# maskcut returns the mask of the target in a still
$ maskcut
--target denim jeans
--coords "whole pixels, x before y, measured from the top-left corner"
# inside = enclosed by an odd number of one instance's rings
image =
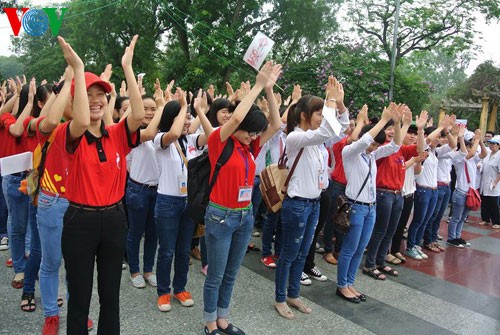
[[[282,247],[279,259],[277,265],[275,281],[275,301],[279,303],[285,302],[287,296],[291,298],[298,298],[300,294],[300,280],[318,221],[320,204],[319,199],[315,200],[306,200],[290,198],[286,198],[283,202],[283,206],[281,211],[282,225]]]
[[[2,187],[2,178],[0,175],[0,239],[4,237],[8,237],[7,229],[8,211],[6,201]]]
[[[385,266],[385,257],[392,242],[392,239],[397,229],[403,206],[403,200],[402,195],[384,191],[377,191],[376,199],[377,203],[376,210],[376,217],[372,235],[368,245],[368,249],[365,264],[366,268],[371,269],[377,266]]]
[[[395,254],[401,251],[401,244],[403,236],[404,230],[407,225],[413,208],[414,200],[414,194],[413,194],[403,197],[403,207],[398,226],[394,235],[392,239],[391,246],[391,254]]]
[[[42,254],[40,266],[39,283],[42,300],[44,317],[55,316],[59,314],[59,308],[57,304],[59,280],[59,270],[62,258],[61,243],[64,216],[69,204],[68,200],[57,195],[52,196],[40,192],[38,200],[37,221]]]
[[[30,200],[29,196],[22,193],[18,190],[21,180],[25,179],[25,175],[21,176],[9,175],[4,177],[7,187],[7,202],[9,211],[9,215],[11,220],[10,235],[9,241],[13,263],[15,273],[21,273],[25,272],[26,260],[25,254],[26,250],[26,236],[28,227],[29,215],[29,204]]]
[[[415,193],[413,219],[408,230],[407,249],[410,249],[421,243],[426,227],[429,222],[434,211],[438,196],[438,191],[433,189],[420,187],[417,185]]]
[[[257,216],[261,202],[262,202],[262,194],[259,187],[260,183],[260,177],[256,175],[254,178],[254,181],[252,195],[252,200],[251,200],[253,208],[253,212],[254,218]]]
[[[28,213],[29,217],[29,228],[31,232],[30,251],[26,264],[24,273],[25,272],[23,292],[26,293],[35,293],[35,282],[38,276],[39,271],[40,267],[41,255],[41,249],[38,228],[36,221],[37,215],[37,208],[29,201],[29,209]]]
[[[319,234],[325,225],[327,218],[331,218],[331,207],[330,209],[331,201],[331,194],[327,191],[321,192],[320,209],[318,223],[316,228],[314,234],[306,260],[303,271],[306,273],[312,270],[316,265],[314,261],[315,256],[316,252],[316,244]]]
[[[466,205],[466,193],[456,188],[452,196],[452,209],[450,221],[448,225],[448,240],[451,240],[461,238],[461,233],[465,219],[466,219],[469,212],[469,210]]]
[[[375,224],[376,214],[376,206],[370,206],[358,204],[353,204],[350,215],[350,220],[351,226],[348,232],[344,237],[343,244],[338,260],[337,281],[337,286],[341,288],[354,285],[355,278],[365,249],[370,239]]]
[[[430,219],[425,230],[424,237],[424,244],[429,244],[437,241],[438,233],[441,221],[445,211],[447,209],[451,192],[449,186],[443,186],[438,186],[438,192],[437,199],[435,207],[433,214]]]
[[[129,180],[127,184],[126,193],[129,228],[127,238],[127,258],[131,275],[140,272],[139,261],[139,252],[141,240],[144,234],[143,272],[147,273],[152,272],[158,243],[154,213],[157,195],[157,188],[140,185]]]
[[[335,223],[332,219],[332,215],[329,215],[325,224],[324,231],[324,245],[325,253],[330,253],[334,251],[336,252],[340,252],[344,235],[343,233],[335,229]],[[329,186],[327,192],[330,191],[331,197],[331,208],[334,209],[336,208],[336,200],[339,195],[345,195],[345,186],[337,182],[330,181]],[[332,239],[335,234],[336,238],[335,247],[334,249]]]
[[[208,273],[205,280],[203,293],[204,299],[204,319],[207,323],[215,321],[219,318],[227,319],[229,314],[229,307],[233,289],[241,264],[246,253],[247,247],[250,240],[254,222],[253,211],[251,207],[244,210],[240,210],[224,209],[216,207],[210,202],[205,214],[205,221],[206,227],[205,234],[208,262]]]
[[[274,254],[278,256],[280,255],[282,239],[281,211],[279,211],[276,213],[272,213],[268,211],[265,216],[262,231],[262,258],[269,256],[273,254],[272,250],[273,236],[275,236],[274,247]]]
[[[181,197],[158,194],[156,199],[155,214],[156,229],[158,234],[159,246],[157,264],[157,279],[158,285],[157,290],[158,296],[171,293],[171,281],[170,277],[172,262],[174,263],[174,277],[172,283],[174,294],[177,294],[185,290],[189,268],[189,263],[191,240],[193,236],[195,225],[189,216],[187,204],[187,197]]]

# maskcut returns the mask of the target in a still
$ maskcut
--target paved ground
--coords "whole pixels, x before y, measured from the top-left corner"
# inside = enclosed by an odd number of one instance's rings
[[[357,287],[368,296],[368,301],[357,305],[346,302],[335,296],[336,267],[325,263],[318,254],[317,259],[318,266],[330,278],[326,283],[315,282],[309,287],[303,287],[302,294],[314,310],[310,316],[296,312],[296,320],[288,321],[278,316],[273,308],[274,286],[274,271],[263,266],[257,253],[250,253],[246,257],[234,291],[231,321],[250,334],[268,335],[303,334],[434,334],[500,334],[500,233],[476,225],[477,218],[471,218],[471,223],[465,226],[466,238],[471,239],[472,247],[466,250],[450,249],[444,253],[430,255],[429,260],[421,262],[411,261],[398,268],[401,276],[384,281],[376,281],[360,273],[357,280]],[[139,290],[131,286],[127,271],[123,271],[121,293],[121,318],[122,334],[202,334],[202,288],[204,278],[200,272],[200,263],[195,261],[190,270],[188,288],[192,293],[195,300],[195,307],[185,308],[174,301],[172,311],[168,313],[160,313],[156,307],[156,290],[151,287]],[[10,252],[0,252],[0,334],[40,334],[43,320],[37,283],[37,311],[33,313],[22,313],[19,308],[21,290],[15,290],[9,285],[14,271],[3,266]],[[95,287],[90,317],[97,321],[98,309],[98,299]],[[64,329],[66,310],[65,304],[61,309],[61,334],[65,333]],[[61,284],[60,293],[64,297],[65,286]],[[446,231],[446,225],[443,221],[442,229]],[[61,270],[61,280],[65,273]],[[259,244],[259,238],[253,238]]]

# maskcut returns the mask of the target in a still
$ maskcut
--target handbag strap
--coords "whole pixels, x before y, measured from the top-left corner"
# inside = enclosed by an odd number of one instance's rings
[[[176,148],[178,151],[181,157],[184,162],[185,166],[188,166],[188,161],[181,149],[179,144],[178,141],[175,141],[175,144]]]
[[[467,183],[470,184],[470,179],[468,171],[468,167],[466,162],[464,162],[465,170],[466,175]]]
[[[223,149],[223,150],[218,159],[215,166],[214,173],[209,183],[208,195],[209,194],[210,194],[214,186],[218,176],[220,170],[223,165],[227,163],[233,152],[234,148],[234,143],[233,138],[229,137]]]
[[[357,195],[355,199],[354,200],[355,203],[357,199],[358,199],[361,193],[365,187],[367,183],[369,177],[371,173],[372,161],[371,157],[370,155],[369,164],[369,168],[368,173]]]
[[[291,168],[286,179],[282,189],[281,191],[284,193],[283,190],[287,190],[288,185],[291,178],[297,165],[300,158],[304,150],[304,148],[301,148],[299,151],[298,155],[297,155]],[[285,146],[282,157],[286,154],[286,148]]]

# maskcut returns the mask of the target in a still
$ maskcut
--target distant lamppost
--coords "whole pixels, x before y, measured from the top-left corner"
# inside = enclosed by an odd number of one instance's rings
[[[399,17],[400,5],[400,0],[395,0],[396,9],[395,14],[395,19],[393,37],[393,42],[391,59],[390,80],[389,101],[393,101],[394,81],[394,77],[396,62],[397,45],[398,37],[397,38],[398,32]]]

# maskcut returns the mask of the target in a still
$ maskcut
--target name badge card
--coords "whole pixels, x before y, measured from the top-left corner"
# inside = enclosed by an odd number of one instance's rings
[[[252,193],[253,187],[251,186],[241,186],[239,189],[238,198],[238,202],[242,202],[251,201],[252,197]]]
[[[244,55],[243,60],[259,72],[259,70],[264,60],[267,56],[271,50],[275,42],[259,31],[254,38],[251,44]]]
[[[179,191],[180,195],[186,195],[187,193],[187,176],[183,174],[179,174],[181,175],[178,175],[178,183]]]

